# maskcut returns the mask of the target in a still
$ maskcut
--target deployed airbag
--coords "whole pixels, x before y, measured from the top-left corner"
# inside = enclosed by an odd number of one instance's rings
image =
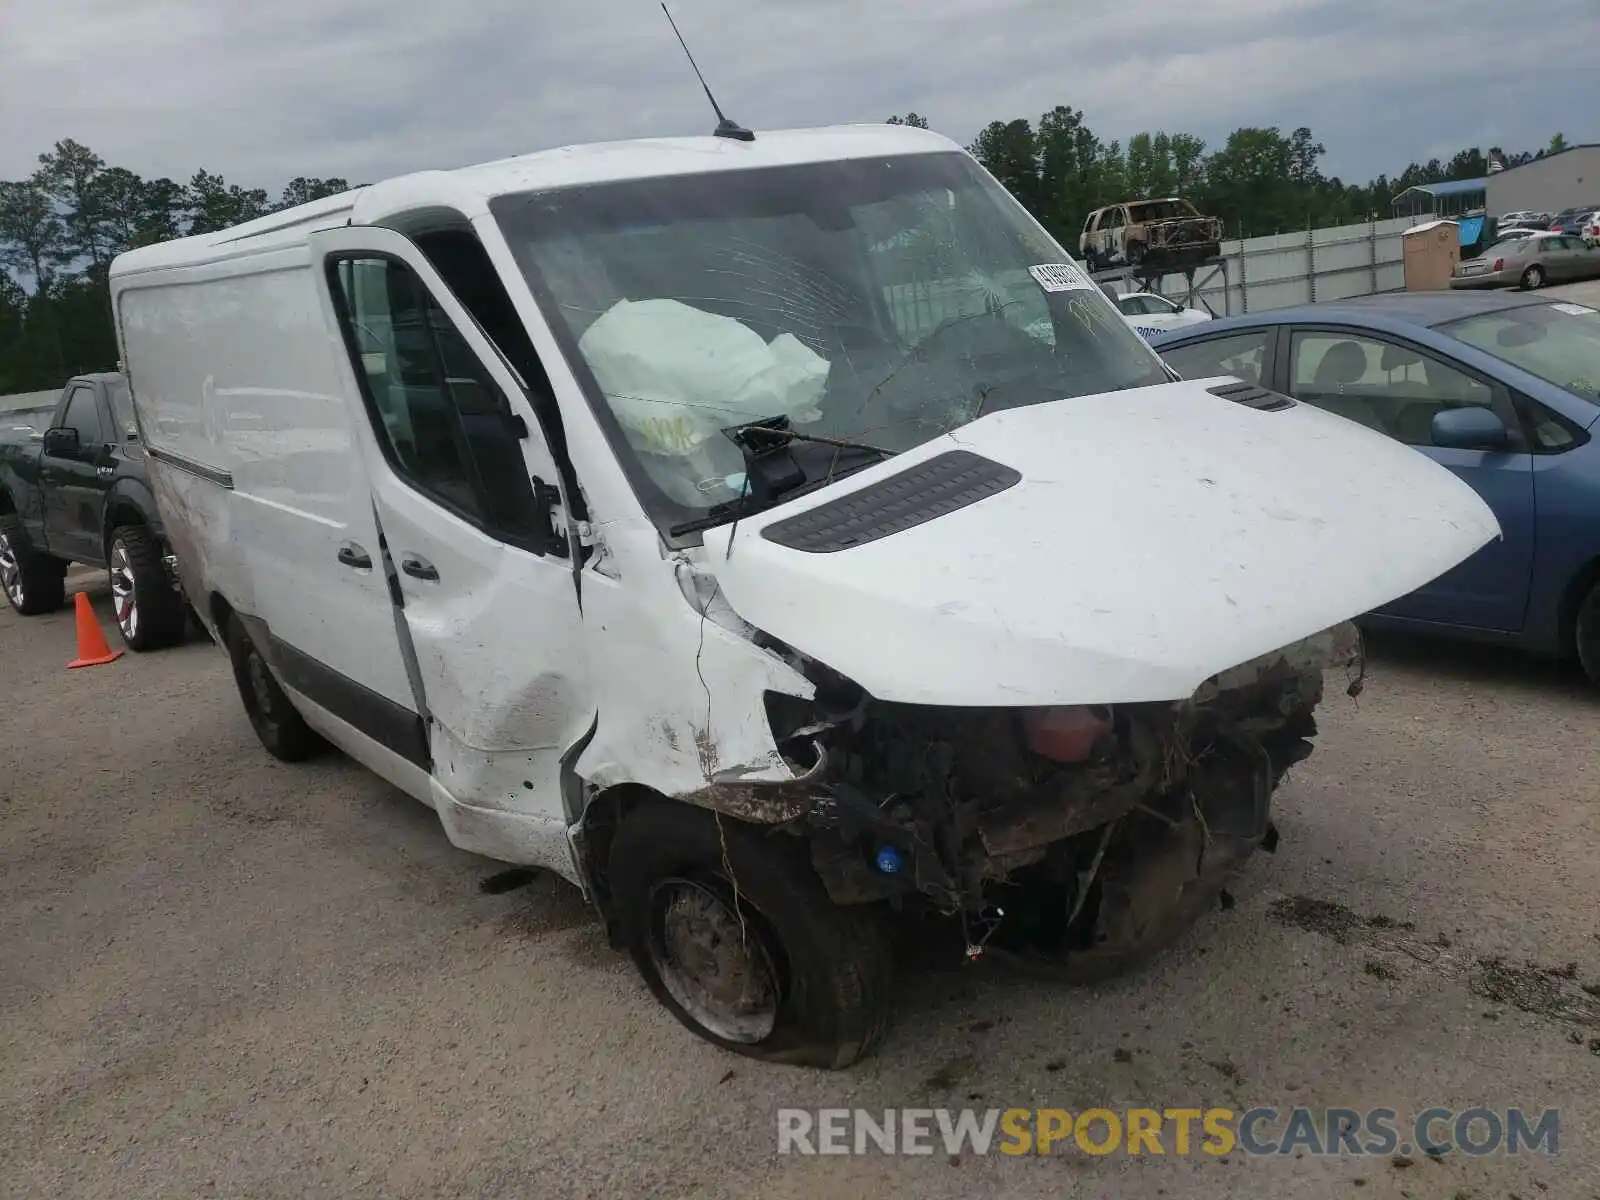
[[[798,422],[817,420],[830,364],[788,332],[768,343],[745,323],[670,299],[617,302],[590,326],[578,345],[615,415],[637,448],[651,454],[690,457],[726,426],[783,414]]]

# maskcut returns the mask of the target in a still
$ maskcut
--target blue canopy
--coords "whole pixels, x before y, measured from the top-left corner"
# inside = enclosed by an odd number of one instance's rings
[[[1485,218],[1482,216],[1461,218],[1459,222],[1459,237],[1460,245],[1465,246],[1476,244],[1481,239]]]

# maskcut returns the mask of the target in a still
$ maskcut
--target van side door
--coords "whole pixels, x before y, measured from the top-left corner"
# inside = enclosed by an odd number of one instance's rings
[[[345,344],[364,407],[357,419],[387,560],[397,587],[429,730],[436,807],[453,843],[493,857],[570,871],[563,757],[592,727],[595,709],[583,642],[566,502],[538,413],[551,398],[535,394],[545,382],[521,379],[413,241],[388,229],[349,227],[312,236],[329,315]]]

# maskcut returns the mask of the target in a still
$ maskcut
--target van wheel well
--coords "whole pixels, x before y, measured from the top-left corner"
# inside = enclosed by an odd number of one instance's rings
[[[1600,556],[1589,562],[1577,572],[1563,597],[1559,617],[1559,640],[1558,652],[1564,658],[1571,658],[1576,654],[1577,620],[1579,609],[1591,588],[1600,582]]]
[[[582,816],[583,871],[593,890],[595,904],[605,923],[608,938],[615,949],[622,948],[614,921],[608,874],[612,847],[618,829],[629,814],[643,805],[655,803],[676,803],[668,797],[640,784],[625,783],[602,790],[591,799]]]
[[[219,635],[225,639],[229,621],[233,617],[234,609],[222,594],[214,592],[210,595],[208,603],[209,613],[215,628],[219,631]]]

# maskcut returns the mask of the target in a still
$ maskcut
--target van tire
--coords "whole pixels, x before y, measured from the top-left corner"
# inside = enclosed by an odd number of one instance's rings
[[[282,761],[292,763],[306,760],[321,750],[326,743],[305,722],[277,682],[237,614],[230,616],[227,628],[227,647],[237,687],[247,715],[259,739],[270,754]]]
[[[21,615],[29,616],[45,614],[59,610],[65,602],[65,576],[67,564],[32,549],[18,517],[14,513],[0,516],[0,560],[8,564],[8,575],[14,570],[14,576],[0,582],[10,606]]]
[[[661,802],[638,807],[625,818],[615,837],[609,859],[609,885],[618,932],[651,992],[688,1030],[724,1049],[763,1061],[826,1069],[845,1069],[870,1052],[887,1022],[892,974],[891,953],[882,914],[874,908],[835,905],[812,868],[803,839],[689,805]],[[747,1018],[753,1026],[732,1037],[715,1012],[705,1019],[688,1011],[684,980],[693,980],[690,966],[677,971],[667,949],[669,916],[675,901],[699,906],[701,950],[734,944],[718,937],[737,918],[758,952],[746,955],[739,948],[716,955],[720,967],[736,956],[769,982],[774,999],[760,1008],[770,1015],[770,1029],[758,1018]]]
[[[162,648],[183,641],[187,620],[183,598],[173,586],[162,559],[161,546],[148,527],[140,525],[125,525],[114,529],[107,542],[107,560],[118,630],[129,649],[140,652]]]

